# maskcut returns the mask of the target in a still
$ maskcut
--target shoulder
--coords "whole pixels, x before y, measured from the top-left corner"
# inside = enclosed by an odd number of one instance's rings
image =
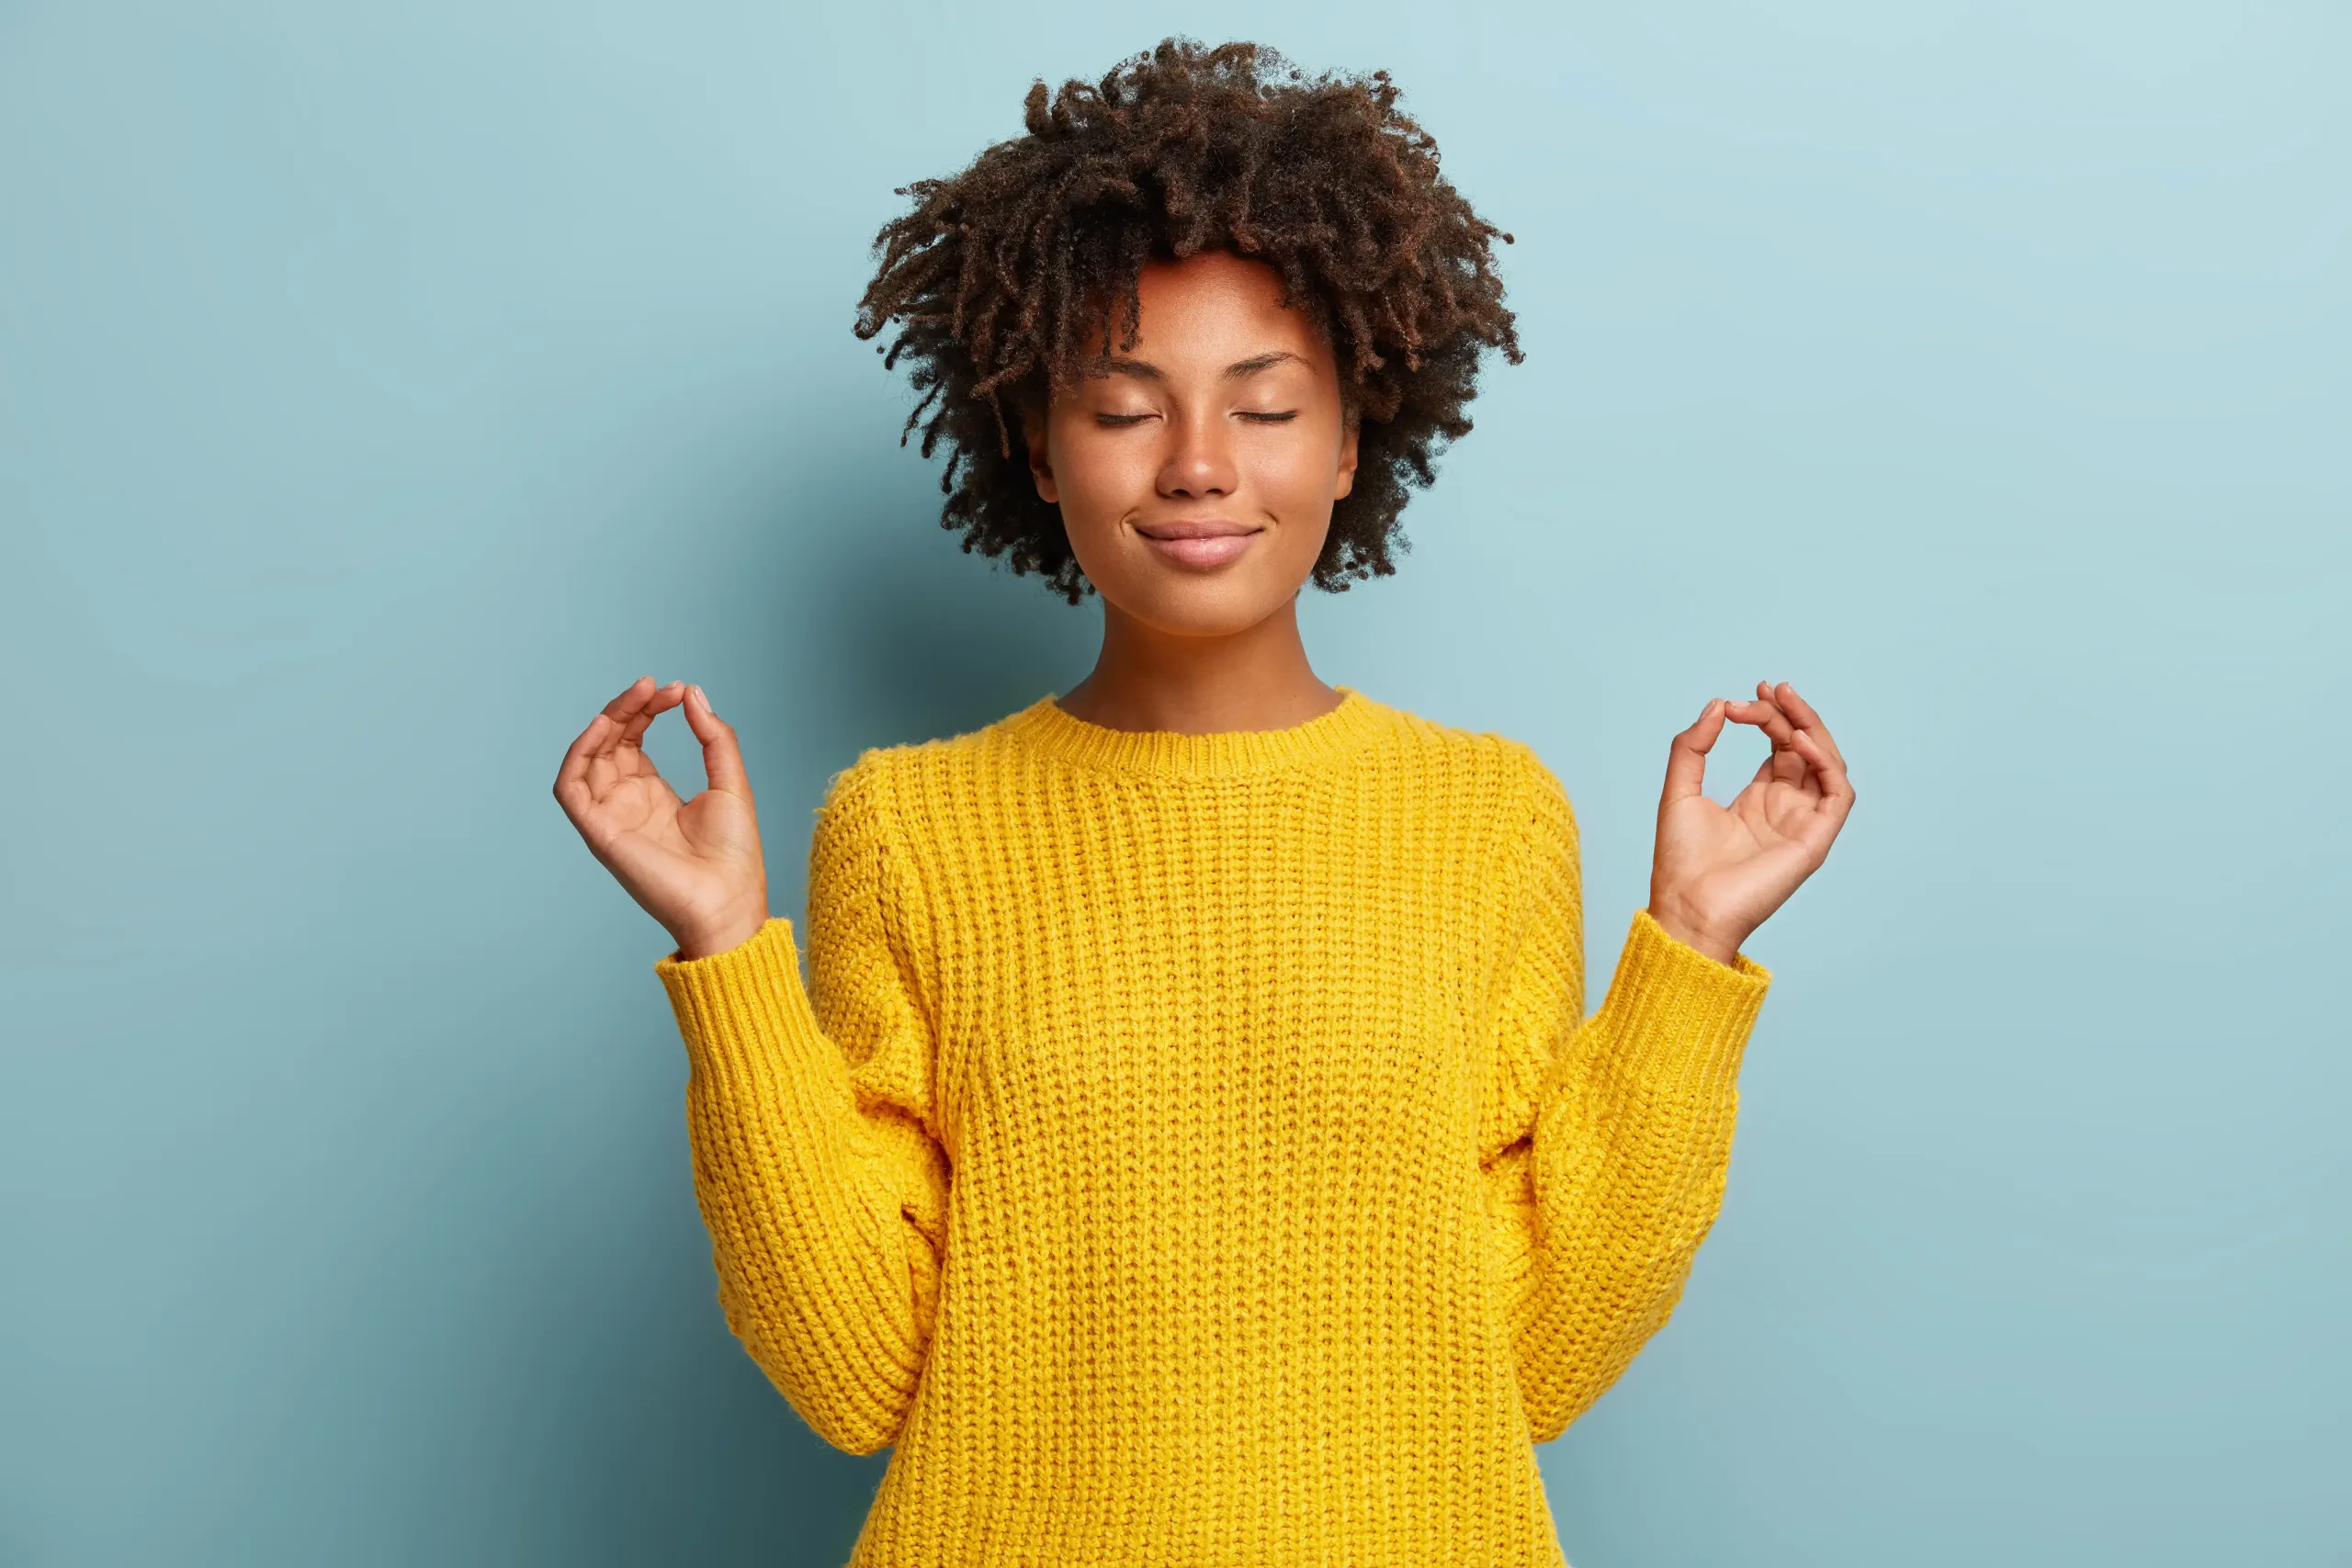
[[[1575,840],[1575,815],[1564,784],[1532,745],[1505,734],[1449,725],[1398,708],[1386,708],[1388,737],[1383,750],[1387,762],[1448,786],[1442,791],[1466,807],[1476,801],[1520,823],[1536,836]]]
[[[817,813],[820,837],[831,830],[860,829],[890,837],[922,836],[922,829],[952,803],[987,793],[1006,765],[1018,714],[978,728],[938,739],[865,747],[850,764],[829,775]]]

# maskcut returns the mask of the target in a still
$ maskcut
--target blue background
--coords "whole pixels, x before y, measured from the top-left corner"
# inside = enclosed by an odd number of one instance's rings
[[[664,942],[583,851],[548,793],[560,753],[602,702],[640,671],[700,680],[746,736],[782,910],[800,910],[810,807],[861,747],[976,728],[1084,674],[1096,619],[984,564],[936,527],[935,471],[895,443],[908,395],[849,327],[892,189],[1014,133],[1031,77],[1093,73],[1169,32],[1261,38],[1311,65],[1395,69],[1462,188],[1519,240],[1503,257],[1530,358],[1492,371],[1473,434],[1410,511],[1402,576],[1307,604],[1317,670],[1402,707],[1530,740],[1567,783],[1584,821],[1594,1000],[1645,886],[1650,821],[1668,739],[1710,696],[1795,679],[1850,756],[1862,801],[1829,863],[1749,944],[1779,978],[1750,1054],[1730,1200],[1674,1323],[1543,1464],[1576,1568],[2352,1563],[2352,1200],[2344,723],[2352,323],[2350,13],[2315,5],[1268,6],[563,6],[436,2],[397,6],[0,6],[0,649],[13,698],[0,791],[0,1561],[17,1565],[838,1563],[884,1462],[825,1449],[726,1335],[689,1183],[681,1052],[651,965]],[[1711,783],[1726,798],[1762,752],[1736,730]],[[655,755],[696,778],[674,717]]]

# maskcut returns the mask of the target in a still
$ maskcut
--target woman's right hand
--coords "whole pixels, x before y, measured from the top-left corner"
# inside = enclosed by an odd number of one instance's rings
[[[676,942],[680,957],[693,959],[729,950],[756,935],[768,919],[763,863],[752,796],[734,731],[713,713],[701,688],[676,682],[659,687],[646,675],[608,704],[571,745],[555,779],[554,795],[593,853]],[[679,705],[702,748],[708,788],[683,804],[641,750],[642,736],[660,713]]]

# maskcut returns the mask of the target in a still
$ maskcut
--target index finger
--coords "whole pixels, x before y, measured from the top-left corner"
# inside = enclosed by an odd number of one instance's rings
[[[1846,761],[1817,712],[1797,694],[1792,684],[1782,681],[1775,691],[1775,700],[1801,728],[1810,731],[1815,739],[1842,769]]]
[[[628,721],[649,702],[657,690],[650,676],[642,676],[611,701],[591,721],[565,752],[555,784],[555,794],[569,806],[575,793],[585,790],[589,766],[594,759],[609,753],[627,732]]]

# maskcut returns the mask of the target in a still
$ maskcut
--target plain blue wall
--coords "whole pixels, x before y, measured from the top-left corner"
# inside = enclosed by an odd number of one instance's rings
[[[975,728],[1085,672],[1094,618],[965,555],[935,525],[934,471],[895,445],[908,395],[848,329],[891,190],[1012,133],[1032,75],[1091,74],[1168,32],[1262,38],[1310,64],[1394,68],[1462,187],[1519,239],[1504,257],[1530,359],[1491,372],[1476,430],[1412,509],[1403,576],[1308,604],[1321,672],[1436,718],[1525,738],[1563,774],[1584,820],[1596,990],[1640,898],[1665,742],[1712,695],[1795,678],[1851,756],[1862,802],[1831,863],[1750,944],[1779,979],[1752,1049],[1730,1201],[1673,1325],[1543,1462],[1577,1568],[2331,1564],[2352,1562],[2352,1321],[2344,723],[2352,344],[2347,13],[2337,5],[1251,6],[0,6],[0,647],[13,699],[0,782],[0,1562],[31,1565],[838,1563],[882,1464],[824,1449],[725,1334],[689,1182],[681,1054],[651,964],[664,942],[584,852],[547,793],[560,752],[602,701],[639,671],[701,680],[746,734],[784,910],[799,911],[810,807],[861,746]],[[1761,752],[1739,732],[1715,778],[1724,798]]]

